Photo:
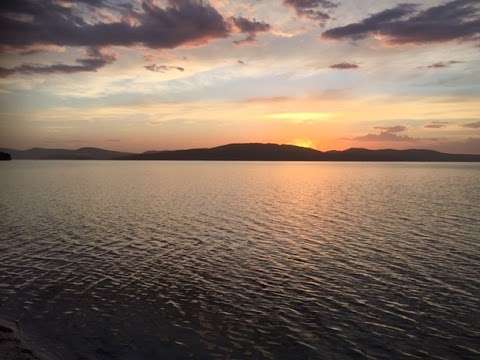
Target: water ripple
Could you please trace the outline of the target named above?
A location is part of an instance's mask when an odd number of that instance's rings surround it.
[[[295,163],[113,162],[23,161],[2,165],[0,183],[0,317],[17,321],[32,340],[61,359],[151,359],[155,358],[242,359],[475,359],[480,357],[480,201],[479,164],[323,164]]]

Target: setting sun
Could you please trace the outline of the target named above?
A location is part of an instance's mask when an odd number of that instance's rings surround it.
[[[308,139],[296,139],[292,141],[292,145],[294,145],[302,147],[311,148],[315,148],[315,146],[314,142]]]

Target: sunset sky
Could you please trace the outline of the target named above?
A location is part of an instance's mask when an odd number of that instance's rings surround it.
[[[93,146],[118,150],[139,151],[212,146],[236,142],[269,142],[295,144],[325,150],[354,147],[377,148],[429,148],[449,152],[480,153],[480,0],[435,1],[349,0],[53,0],[1,0],[0,8],[0,147],[18,148],[43,147],[75,148]]]

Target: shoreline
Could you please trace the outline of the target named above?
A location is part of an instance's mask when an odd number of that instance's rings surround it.
[[[53,360],[53,358],[42,355],[34,350],[29,341],[24,337],[20,328],[18,325],[10,321],[0,319],[0,357],[4,360]]]

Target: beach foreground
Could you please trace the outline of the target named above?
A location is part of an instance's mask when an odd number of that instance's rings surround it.
[[[12,323],[8,322],[4,320],[0,320],[0,358],[3,360],[51,360],[41,357],[37,356],[24,339],[22,339],[18,326]]]

